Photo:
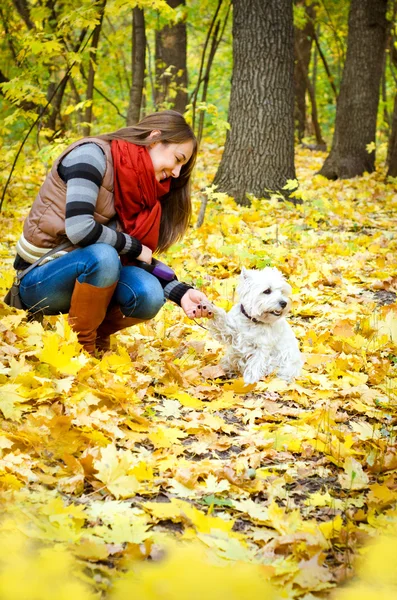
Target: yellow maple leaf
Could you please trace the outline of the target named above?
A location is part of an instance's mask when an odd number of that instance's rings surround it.
[[[343,488],[346,489],[358,490],[367,488],[369,481],[368,475],[364,472],[361,463],[351,456],[346,458],[344,465],[345,474],[339,474],[339,481]]]
[[[181,521],[181,506],[185,506],[180,501],[172,497],[170,502],[146,502],[143,506],[144,510],[148,511],[157,521],[166,520]]]
[[[0,387],[0,409],[6,419],[12,419],[10,420],[20,421],[22,414],[32,409],[28,406],[24,406],[23,403],[29,402],[29,398],[25,398],[18,393],[21,386],[17,384],[8,383]]]
[[[322,559],[320,553],[307,560],[303,560],[299,562],[299,573],[294,578],[294,583],[304,590],[319,591],[331,587],[330,581],[332,580],[332,573],[320,563],[325,561],[323,556]]]
[[[339,514],[335,518],[329,521],[321,523],[317,526],[326,539],[338,538],[340,534],[343,527],[343,523],[342,518]]]
[[[156,448],[169,448],[178,443],[180,439],[187,437],[186,433],[176,428],[164,427],[163,428],[159,428],[154,432],[149,434],[148,437],[153,444]]]
[[[393,503],[397,501],[397,492],[390,489],[384,484],[375,483],[369,486],[370,492],[367,497],[369,503],[373,503],[381,506],[385,506]]]
[[[220,397],[206,404],[209,411],[215,411],[229,408],[235,406],[239,404],[240,400],[233,391],[229,390],[224,392]]]
[[[207,405],[205,403],[190,395],[186,392],[182,391],[177,391],[171,396],[180,402],[183,406],[198,409],[203,408]]]
[[[113,444],[109,444],[101,450],[101,459],[94,461],[94,466],[97,471],[96,478],[103,482],[109,491],[117,498],[121,497],[124,498],[134,496],[139,489],[139,483],[135,476],[128,474],[134,465],[132,456],[130,452],[119,450]]]
[[[37,353],[37,357],[43,362],[55,368],[59,373],[67,375],[74,375],[78,373],[87,361],[83,354],[80,354],[81,351],[77,342],[64,344],[56,332],[46,332],[43,336],[43,349]]]
[[[105,543],[99,540],[94,540],[83,538],[79,544],[75,546],[74,553],[75,555],[83,559],[97,561],[104,560],[109,556],[109,551]]]

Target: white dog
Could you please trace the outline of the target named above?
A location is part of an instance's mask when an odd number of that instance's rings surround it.
[[[276,268],[267,267],[260,271],[242,269],[238,288],[239,302],[227,313],[221,308],[213,307],[214,318],[208,321],[210,331],[216,339],[228,345],[227,353],[221,363],[226,373],[243,373],[244,383],[251,384],[275,371],[280,378],[290,382],[300,374],[303,362],[297,341],[290,326],[284,317],[289,312],[291,287]]]

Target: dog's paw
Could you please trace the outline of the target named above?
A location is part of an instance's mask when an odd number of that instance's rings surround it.
[[[251,373],[247,374],[248,373],[244,372],[243,379],[245,384],[248,385],[254,384],[258,382],[260,379],[260,378],[258,379],[255,375]]]
[[[265,375],[270,374],[271,370],[267,369],[262,365],[253,364],[246,367],[243,374],[243,379],[246,384],[252,384],[256,383],[262,379]]]
[[[300,376],[302,368],[302,364],[300,364],[287,369],[281,369],[277,372],[277,376],[281,379],[282,379],[288,383],[290,383],[294,380]]]

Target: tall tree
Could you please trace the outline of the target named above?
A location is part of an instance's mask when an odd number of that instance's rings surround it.
[[[156,32],[155,44],[156,64],[156,105],[158,106],[164,103],[171,104],[172,108],[181,113],[185,112],[187,101],[187,87],[188,83],[187,64],[187,43],[186,22],[184,18],[175,24],[166,25],[161,29]],[[167,0],[167,4],[172,8],[176,8],[180,6],[185,6],[185,0]]]
[[[127,125],[133,125],[139,121],[142,102],[144,84],[145,70],[146,35],[144,11],[136,6],[133,10],[132,29],[132,84],[130,92],[130,98],[127,116]]]
[[[94,30],[92,39],[90,61],[87,84],[86,100],[89,101],[85,111],[85,120],[84,135],[88,136],[90,132],[93,110],[92,101],[93,103],[94,84],[97,61],[97,53],[101,29],[106,4],[106,0],[100,0],[98,7],[99,13],[99,20]]]
[[[340,93],[337,104],[335,128],[331,151],[319,173],[330,179],[348,178],[360,175],[365,171],[372,172],[375,167],[375,152],[368,153],[367,145],[375,141],[377,113],[387,26],[386,14],[387,0],[351,0],[346,60],[343,72]]]
[[[392,122],[391,134],[389,142],[388,155],[388,169],[387,176],[397,177],[397,93],[394,102],[394,108]]]
[[[394,101],[394,107],[392,119],[391,131],[389,140],[387,161],[388,169],[387,176],[397,177],[397,92]],[[391,36],[390,53],[390,58],[391,66],[397,67],[397,60],[396,35]],[[394,5],[394,14],[397,10],[397,2]]]
[[[196,134],[198,144],[200,145],[204,129],[205,111],[198,108],[199,93],[201,90],[201,101],[202,106],[206,103],[210,80],[210,74],[217,50],[223,38],[231,9],[232,4],[232,0],[228,1],[227,9],[225,15],[220,15],[220,11],[224,0],[218,0],[214,14],[211,20],[203,47],[196,85],[191,95],[190,100],[192,108],[192,127]],[[199,113],[198,123],[198,127],[196,128],[197,113]]]
[[[223,157],[214,181],[218,188],[234,196],[238,203],[247,204],[246,192],[263,198],[267,190],[281,190],[288,179],[295,179],[294,156],[294,49],[292,0],[234,0],[233,23],[233,70],[229,114],[230,131],[228,132]]]
[[[294,3],[299,7],[304,7],[306,19],[304,23],[297,23],[294,28],[295,42],[295,66],[294,73],[295,95],[295,116],[297,136],[300,142],[305,135],[306,127],[306,94],[309,81],[309,67],[311,56],[311,52],[314,35],[314,20],[315,14],[313,2],[309,4],[304,0],[298,0]]]

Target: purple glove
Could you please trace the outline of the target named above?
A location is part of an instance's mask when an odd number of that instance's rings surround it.
[[[136,260],[136,266],[140,267],[149,272],[160,279],[167,281],[171,281],[176,278],[174,271],[169,267],[157,259],[153,259],[151,264],[145,263],[146,262]]]

